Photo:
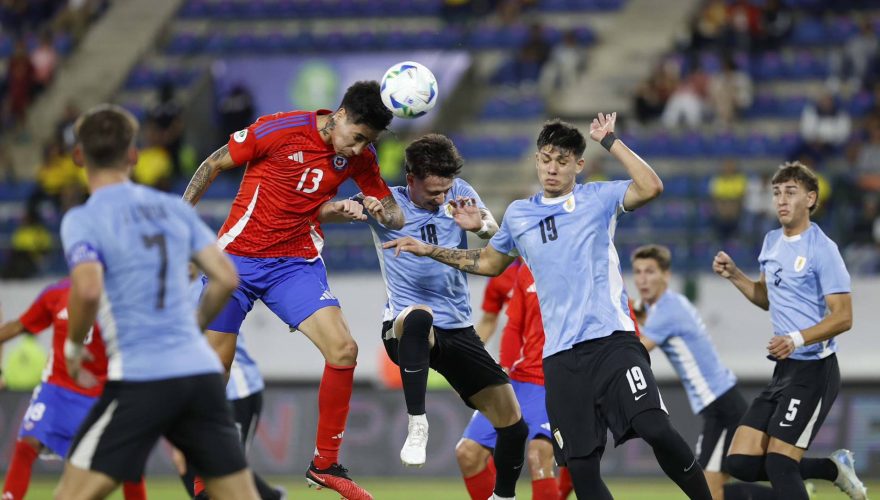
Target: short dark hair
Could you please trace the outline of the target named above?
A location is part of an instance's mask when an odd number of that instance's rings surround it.
[[[433,175],[438,177],[451,178],[459,174],[463,165],[463,160],[453,142],[442,134],[431,133],[423,136],[411,143],[405,150],[405,165],[406,173],[411,174],[420,179]]]
[[[129,149],[133,144],[138,131],[138,121],[130,112],[119,106],[111,104],[101,104],[90,109],[78,118],[75,125],[75,133],[77,142],[81,145],[85,158],[86,166],[90,168],[115,168],[123,166]]]
[[[668,247],[662,245],[652,244],[640,246],[631,254],[631,263],[638,259],[651,259],[655,260],[662,271],[668,271],[671,267],[671,253]]]
[[[798,161],[794,162],[787,162],[781,165],[771,179],[771,185],[781,184],[792,180],[802,185],[808,192],[812,191],[816,193],[816,201],[810,209],[811,214],[818,208],[819,202],[819,181],[817,176],[809,167]]]
[[[563,151],[571,153],[578,158],[582,156],[586,148],[586,141],[583,135],[577,128],[570,124],[559,119],[546,121],[537,139],[537,147],[539,151],[549,145],[557,148]]]
[[[383,104],[380,93],[379,83],[375,81],[359,81],[350,86],[346,91],[339,108],[345,109],[350,121],[355,124],[365,124],[379,133],[387,128],[393,117],[392,112]]]

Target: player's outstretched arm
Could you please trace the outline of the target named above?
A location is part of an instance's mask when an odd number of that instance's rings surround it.
[[[590,128],[590,137],[608,150],[617,160],[621,162],[633,181],[625,194],[623,206],[627,210],[633,210],[658,197],[663,191],[663,183],[652,167],[614,135],[616,112],[609,114],[600,113],[592,122]]]
[[[765,310],[769,310],[769,302],[766,283],[764,274],[762,273],[757,281],[752,280],[739,269],[731,257],[721,250],[715,257],[713,261],[713,271],[717,274],[731,282],[747,299],[757,306]]]
[[[22,323],[18,319],[8,322],[0,326],[0,353],[2,353],[2,344],[7,341],[25,332],[26,331]]]
[[[344,223],[358,221],[364,221],[367,219],[362,202],[355,199],[345,199],[324,203],[319,209],[317,220],[321,223]]]
[[[502,273],[516,258],[500,253],[490,245],[479,249],[461,249],[441,247],[424,243],[411,237],[406,237],[383,243],[383,249],[394,249],[396,257],[402,251],[421,256],[425,256],[465,272],[487,276],[496,276]]]
[[[475,326],[475,329],[478,336],[484,344],[489,341],[497,328],[498,320],[498,313],[484,312]]]
[[[809,345],[825,341],[849,330],[852,326],[852,305],[850,293],[828,294],[825,298],[829,313],[816,325],[798,332],[791,332],[787,335],[777,335],[771,338],[767,348],[769,353],[779,359],[784,359],[791,355],[801,345]],[[798,344],[801,338],[803,343],[799,345]],[[800,333],[800,339],[795,340]]]
[[[238,275],[235,267],[231,260],[214,245],[209,245],[194,255],[192,261],[204,272],[208,279],[207,284],[202,294],[202,298],[197,311],[197,318],[200,329],[205,330],[209,324],[223,308],[232,293],[238,286]]]
[[[183,199],[188,203],[192,205],[196,205],[220,172],[236,167],[235,163],[232,159],[228,149],[228,145],[223,145],[205,160],[201,164],[195,172],[183,195]]]

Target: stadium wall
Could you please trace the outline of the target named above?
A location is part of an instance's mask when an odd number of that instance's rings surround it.
[[[452,391],[435,391],[428,394],[427,407],[431,428],[426,467],[415,470],[402,468],[398,454],[406,434],[407,419],[402,393],[362,385],[355,388],[342,456],[343,463],[358,477],[374,476],[453,477],[459,475],[453,450],[472,413]],[[301,474],[313,451],[316,420],[316,387],[274,385],[268,387],[261,423],[249,452],[250,462],[255,470],[268,475]],[[809,452],[809,456],[823,456],[840,447],[849,448],[856,453],[858,472],[863,479],[880,478],[880,386],[844,383],[844,387]],[[658,476],[662,474],[649,447],[640,440],[634,440],[607,452],[601,468],[606,476]],[[28,393],[0,392],[0,460],[0,471],[6,468],[14,442],[17,428],[28,403]],[[662,391],[674,423],[689,443],[695,443],[701,426],[700,419],[691,414],[684,392],[678,384],[664,384]],[[148,476],[173,474],[167,445],[163,442],[154,452],[148,464]],[[40,462],[35,467],[36,474],[60,474],[61,462]],[[761,387],[753,384],[742,389],[749,400]]]

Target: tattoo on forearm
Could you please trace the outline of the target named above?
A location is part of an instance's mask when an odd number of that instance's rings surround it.
[[[384,209],[386,216],[386,220],[382,222],[384,226],[394,229],[400,229],[404,224],[404,216],[402,211],[394,199],[393,195],[388,195],[380,201]]]
[[[193,205],[197,204],[200,199],[212,182],[215,175],[211,162],[219,161],[229,155],[228,145],[224,145],[213,153],[207,160],[203,161],[194,174],[183,195],[183,200]]]
[[[482,249],[453,249],[433,246],[431,254],[429,256],[433,259],[461,270],[465,272],[477,274],[482,274],[479,270],[479,262]]]

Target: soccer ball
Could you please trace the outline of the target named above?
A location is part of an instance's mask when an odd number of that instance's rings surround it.
[[[402,118],[415,118],[423,115],[433,108],[437,101],[438,89],[436,78],[428,68],[416,62],[408,61],[395,64],[388,69],[382,78],[380,87],[382,100],[386,107],[396,116]]]

